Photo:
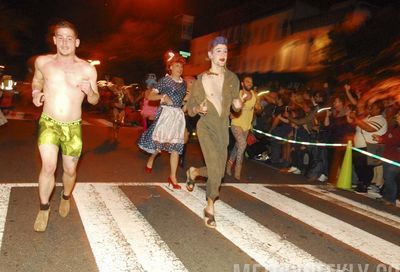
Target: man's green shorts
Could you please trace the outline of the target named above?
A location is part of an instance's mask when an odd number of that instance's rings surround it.
[[[56,120],[45,114],[43,112],[39,120],[39,126],[38,145],[47,144],[53,144],[57,146],[61,147],[62,154],[67,156],[78,157],[81,155],[82,145],[81,120],[70,122],[61,122]]]

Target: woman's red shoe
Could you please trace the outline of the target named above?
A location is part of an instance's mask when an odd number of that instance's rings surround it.
[[[145,169],[146,172],[148,173],[152,173],[152,168],[150,168],[146,166]]]
[[[170,177],[168,178],[168,182],[173,188],[174,189],[181,189],[181,186],[178,184],[174,183]]]

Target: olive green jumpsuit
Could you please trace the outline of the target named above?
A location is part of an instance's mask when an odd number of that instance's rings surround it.
[[[225,166],[228,153],[227,149],[229,142],[229,119],[232,101],[239,98],[239,93],[240,83],[236,74],[226,69],[223,82],[221,116],[218,113],[213,104],[207,100],[207,114],[201,116],[197,124],[197,133],[206,166],[198,169],[200,176],[207,177],[206,197],[215,200],[219,195],[219,188],[225,172]],[[199,75],[193,86],[188,103],[188,111],[190,116],[194,116],[193,108],[201,104],[206,98],[206,93],[202,81],[204,73]],[[233,110],[238,111],[234,107]]]

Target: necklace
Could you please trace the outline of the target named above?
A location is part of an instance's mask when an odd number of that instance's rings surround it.
[[[217,76],[222,75],[225,73],[225,70],[221,71],[223,72],[221,73],[212,72],[211,70],[208,70],[206,74],[209,75],[213,75]]]

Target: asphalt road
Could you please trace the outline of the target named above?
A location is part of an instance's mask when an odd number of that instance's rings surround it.
[[[308,184],[302,175],[284,174],[260,162],[246,160],[243,169],[243,180],[238,182],[229,177],[225,177],[216,211],[217,230],[204,227],[202,209],[205,203],[204,180],[199,180],[194,192],[190,193],[185,190],[173,190],[167,186],[169,167],[169,156],[163,153],[157,160],[151,175],[144,171],[147,154],[139,151],[135,143],[142,130],[138,127],[128,127],[121,130],[118,144],[111,143],[111,130],[103,116],[92,113],[85,113],[83,130],[84,136],[84,148],[78,171],[78,183],[74,191],[71,213],[66,219],[58,215],[59,196],[61,188],[61,165],[57,172],[57,186],[51,202],[51,213],[48,229],[43,233],[34,233],[33,224],[38,208],[37,179],[40,167],[40,160],[36,144],[36,119],[39,111],[28,106],[16,109],[15,118],[28,120],[9,120],[8,124],[0,127],[0,271],[284,271],[332,271],[345,268],[349,271],[390,271],[390,266],[400,269],[400,208],[383,206],[366,195],[361,195],[318,184]],[[184,168],[179,168],[178,177],[180,182],[184,182],[186,167],[202,165],[202,156],[197,142],[192,140],[189,144]]]

